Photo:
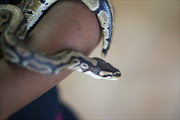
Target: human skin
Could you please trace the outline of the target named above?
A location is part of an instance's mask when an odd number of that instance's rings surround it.
[[[101,34],[99,24],[97,19],[95,15],[82,3],[78,0],[65,0],[56,3],[46,14],[35,27],[28,36],[26,44],[27,44],[39,51],[42,51],[49,54],[54,54],[59,52],[65,49],[71,49],[82,53],[88,55],[92,51],[99,41]],[[7,62],[6,60],[2,59],[0,61],[0,120],[3,120],[12,114],[31,102],[50,89],[56,85],[70,74],[73,71],[65,70],[57,75],[44,74],[40,74],[32,71],[26,70],[26,69]]]

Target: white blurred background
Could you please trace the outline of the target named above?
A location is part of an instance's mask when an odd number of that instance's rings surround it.
[[[107,81],[97,80],[77,72],[75,72],[59,84],[61,92],[61,98],[73,108],[80,117],[84,120],[148,120],[180,120],[180,45],[180,0],[111,0],[115,10],[115,25],[111,49],[108,54],[104,59],[111,63],[122,71],[122,76],[119,81]],[[91,55],[91,57],[97,56],[101,58],[100,54],[102,46],[101,42]]]

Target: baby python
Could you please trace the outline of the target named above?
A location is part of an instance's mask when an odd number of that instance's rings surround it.
[[[117,80],[121,75],[120,71],[108,63],[103,60],[99,58],[90,58],[86,56],[79,52],[71,50],[65,50],[57,54],[53,55],[49,55],[35,50],[31,48],[24,44],[25,37],[27,32],[38,20],[45,10],[49,8],[53,4],[58,0],[24,0],[17,6],[6,4],[0,4],[0,30],[1,34],[0,39],[0,44],[3,55],[6,60],[10,62],[31,70],[36,71],[40,73],[47,74],[57,74],[65,69],[75,70],[81,72],[90,76],[97,79]],[[92,12],[96,14],[103,31],[103,35],[104,37],[102,55],[106,55],[110,45],[111,41],[113,25],[114,19],[112,5],[109,0],[81,0],[81,2],[85,4]]]

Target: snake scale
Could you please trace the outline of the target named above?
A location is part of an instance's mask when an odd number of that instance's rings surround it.
[[[16,64],[22,67],[45,74],[57,74],[65,69],[75,70],[81,72],[90,76],[97,79],[117,80],[121,74],[119,70],[114,67],[110,64],[99,58],[90,58],[86,56],[79,52],[71,50],[65,50],[57,54],[53,55],[49,55],[45,53],[40,52],[33,49],[24,44],[24,41],[26,37],[26,34],[31,27],[37,22],[44,11],[58,0],[22,0],[18,6],[7,4],[0,4],[0,45],[4,58],[11,63]],[[81,0],[81,2],[85,4],[97,17],[102,28],[104,38],[102,54],[106,55],[110,45],[111,41],[112,33],[114,18],[113,12],[112,5],[109,0]]]

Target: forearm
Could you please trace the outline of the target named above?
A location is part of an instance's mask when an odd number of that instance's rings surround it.
[[[28,44],[32,47],[37,49],[37,50],[45,52],[49,54],[53,54],[58,52],[64,49],[71,49],[82,52],[87,55],[91,52],[98,42],[100,35],[100,31],[98,22],[94,14],[90,12],[88,8],[78,0],[67,0],[60,2],[56,3],[51,9],[43,18],[29,35],[27,44]],[[18,67],[12,64],[7,63],[3,58],[0,62],[0,119],[4,118],[26,105],[47,91],[58,83],[66,77],[72,72],[67,70],[66,70],[57,75],[44,75],[24,69],[25,68]]]

